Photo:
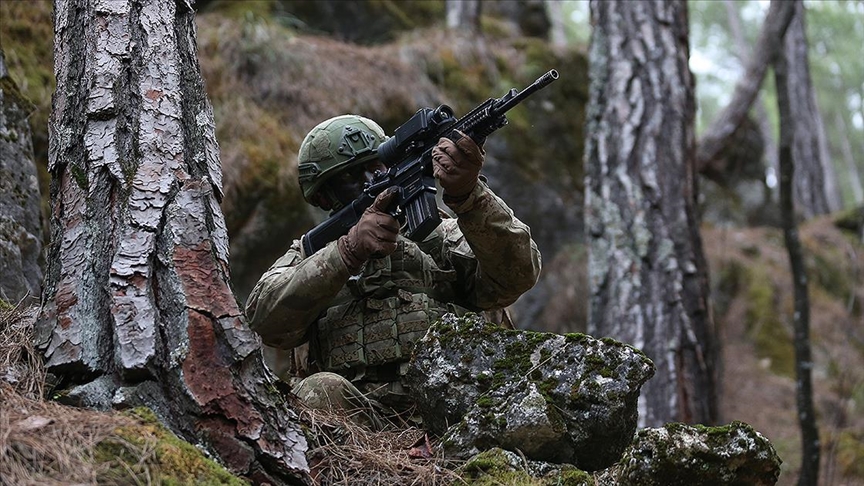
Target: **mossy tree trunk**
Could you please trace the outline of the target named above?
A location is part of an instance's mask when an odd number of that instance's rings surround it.
[[[49,170],[52,176],[52,239],[37,337],[50,371],[63,377],[69,402],[101,409],[147,405],[180,437],[209,451],[234,472],[258,482],[285,484],[307,482],[306,443],[295,416],[262,360],[259,340],[248,328],[229,286],[227,234],[219,203],[222,196],[221,171],[213,117],[197,63],[192,2],[172,0],[56,0],[54,14],[56,87],[50,123]]]
[[[669,421],[712,423],[717,420],[716,339],[710,308],[706,261],[703,252],[696,209],[697,187],[694,136],[694,80],[688,66],[688,20],[686,0],[666,0],[658,2],[618,2],[592,1],[591,80],[587,120],[586,167],[586,224],[589,240],[589,274],[591,293],[588,333],[612,337],[642,349],[656,364],[657,374],[643,388],[639,409],[641,426],[658,426]]]
[[[792,273],[794,293],[794,312],[793,316],[796,382],[796,401],[802,441],[802,459],[798,485],[803,486],[817,485],[818,481],[820,446],[814,406],[811,374],[812,362],[809,332],[809,304],[808,281],[802,246],[798,234],[795,206],[797,183],[796,170],[819,162],[804,157],[815,155],[812,151],[795,149],[801,145],[812,141],[812,133],[802,131],[801,119],[812,116],[807,104],[794,97],[801,95],[794,89],[806,81],[795,78],[806,74],[806,70],[793,68],[803,59],[791,60],[789,56],[796,56],[802,53],[787,49],[775,61],[775,77],[780,123],[779,161],[780,167],[780,205],[784,237]],[[799,10],[804,13],[800,0],[796,0]],[[806,49],[803,54],[806,63]]]

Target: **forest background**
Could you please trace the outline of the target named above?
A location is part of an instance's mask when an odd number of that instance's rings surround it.
[[[531,80],[531,75],[556,67],[563,75],[549,101],[558,108],[548,130],[533,129],[529,116],[516,111],[509,130],[532,134],[537,140],[506,139],[517,169],[490,167],[505,198],[535,230],[547,263],[543,282],[512,309],[520,327],[561,332],[585,331],[587,309],[586,254],[582,224],[582,115],[587,97],[587,43],[590,33],[587,2],[559,2],[559,37],[542,33],[504,8],[483,18],[484,46],[462,37],[445,41],[442,7],[425,7],[439,2],[421,2],[416,10],[380,12],[377,2],[358,2],[335,17],[296,8],[305,2],[216,2],[198,2],[199,55],[209,98],[213,101],[226,185],[225,212],[229,230],[235,291],[240,299],[290,240],[324,216],[305,207],[295,189],[297,144],[307,130],[326,116],[359,110],[380,121],[388,133],[418,107],[447,101],[460,113],[481,100]],[[859,51],[864,42],[864,3],[857,1],[806,1],[811,71],[842,209],[801,223],[812,277],[816,399],[823,445],[824,484],[860,484],[864,479],[861,462],[864,433],[864,337],[861,330],[862,262],[860,237],[840,231],[835,222],[864,201],[861,188],[864,171],[864,64]],[[723,339],[724,382],[720,417],[747,421],[773,441],[785,463],[781,483],[794,479],[800,447],[796,425],[791,336],[792,289],[776,211],[776,176],[771,159],[777,145],[768,136],[753,144],[761,148],[759,170],[722,181],[702,181],[703,240],[710,263],[714,306]],[[707,127],[727,102],[764,17],[768,2],[691,1],[690,6],[691,68],[696,76],[697,132]],[[0,19],[0,41],[11,77],[34,106],[30,118],[44,201],[43,213],[48,215],[47,126],[53,88],[50,1],[3,1]],[[774,86],[767,76],[751,123],[758,125],[761,111],[775,135],[778,124]],[[549,142],[563,133],[577,134],[576,140]],[[396,62],[407,50],[417,64]],[[273,352],[270,363],[279,370],[281,357]],[[354,66],[347,82],[344,66]]]

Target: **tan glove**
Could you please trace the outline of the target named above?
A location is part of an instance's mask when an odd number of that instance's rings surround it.
[[[433,174],[440,182],[446,196],[452,200],[464,199],[472,192],[476,185],[483,164],[485,152],[468,136],[461,132],[456,131],[462,136],[455,143],[447,138],[441,138],[432,151],[433,169]]]
[[[351,228],[347,234],[339,238],[337,245],[342,259],[352,274],[357,274],[365,262],[371,258],[380,258],[388,255],[395,251],[397,238],[400,226],[396,219],[392,216],[386,210],[397,193],[397,188],[393,187],[379,194],[371,206],[366,209],[357,224]]]

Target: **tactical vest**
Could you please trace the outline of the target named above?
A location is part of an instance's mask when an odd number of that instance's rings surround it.
[[[386,258],[370,260],[359,276],[352,277],[317,322],[316,345],[319,365],[324,370],[351,376],[350,370],[366,370],[388,364],[408,361],[416,341],[423,337],[432,323],[448,312],[463,315],[469,310],[451,302],[454,298],[455,271],[441,269],[431,256],[423,251],[416,243],[400,237],[397,250]]]

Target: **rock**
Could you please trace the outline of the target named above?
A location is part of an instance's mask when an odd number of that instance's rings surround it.
[[[531,460],[572,464],[588,472],[605,468],[618,460],[632,440],[637,421],[636,404],[640,388],[654,373],[653,363],[638,350],[610,339],[599,340],[583,334],[559,334],[503,329],[483,321],[479,316],[471,315],[461,318],[448,314],[432,327],[416,347],[407,375],[408,385],[427,429],[443,437],[445,452],[454,457],[466,458],[493,447],[519,451]]]
[[[9,76],[0,50],[0,299],[12,305],[24,300],[26,304],[38,301],[41,291],[42,271],[39,264],[41,254],[40,197],[30,129],[27,118],[33,107],[21,94],[13,80]]]
[[[612,484],[623,486],[668,486],[701,484],[724,485],[747,485],[751,486],[774,485],[779,478],[781,461],[770,442],[747,424],[737,421],[721,427],[690,426],[677,423],[671,423],[659,428],[640,429],[632,444],[616,467],[604,473],[604,477],[613,476]]]
[[[478,454],[467,461],[458,471],[460,478],[470,484],[496,485],[503,484],[509,485],[520,484],[543,486],[555,486],[559,485],[576,486],[595,486],[595,481],[591,475],[572,466],[527,460],[515,453],[498,448],[494,448]]]

